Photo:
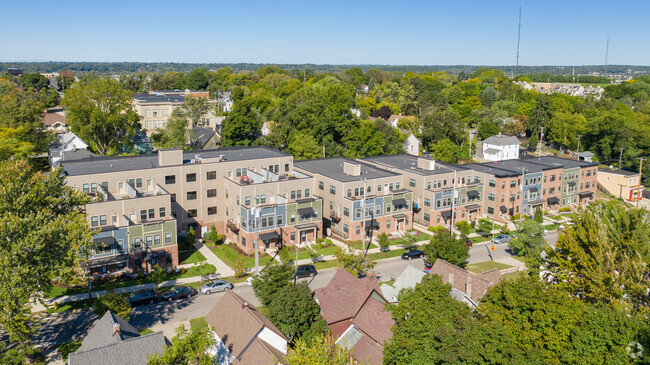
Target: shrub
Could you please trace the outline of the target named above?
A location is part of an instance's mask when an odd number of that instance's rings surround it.
[[[541,210],[539,209],[537,209],[534,214],[534,220],[539,223],[542,223],[543,221],[543,214]]]
[[[100,317],[104,315],[109,309],[118,316],[128,322],[131,309],[131,304],[126,296],[114,293],[112,289],[109,289],[105,295],[99,296],[93,301],[93,311]]]
[[[571,211],[570,207],[563,207],[559,209],[559,212],[569,212]]]
[[[278,255],[279,255],[282,262],[285,263],[289,263],[291,260],[291,255],[289,251],[289,247],[283,247],[278,251]]]
[[[378,239],[378,243],[382,252],[386,252],[388,248],[390,243],[389,242],[388,237],[386,233],[382,233],[379,237]]]
[[[521,214],[520,213],[513,215],[511,218],[512,221],[515,221],[521,219]]]
[[[436,232],[438,232],[444,230],[444,227],[442,226],[436,226],[434,227],[429,227],[428,230],[435,233]]]
[[[325,240],[321,237],[320,237],[316,239],[316,243],[321,243]]]
[[[462,234],[467,236],[469,233],[472,227],[471,226],[468,222],[464,221],[459,221],[461,222],[457,222],[455,225],[457,228]]]
[[[325,247],[329,246],[333,244],[331,240],[332,239],[326,239],[325,242],[324,248]]]
[[[472,220],[470,223],[470,225],[474,230],[476,227],[476,220]]]
[[[246,269],[244,265],[244,260],[243,258],[239,258],[235,261],[233,269],[235,272],[235,277],[242,277],[246,275]]]

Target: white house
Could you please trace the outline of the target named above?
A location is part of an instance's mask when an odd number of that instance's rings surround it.
[[[499,134],[490,137],[483,141],[482,151],[483,153],[483,158],[490,161],[499,161],[511,159],[517,159],[519,155],[520,142],[515,136],[507,136]]]
[[[261,130],[262,136],[267,136],[271,134],[272,127],[272,123],[274,122],[264,122],[262,127]]]
[[[72,132],[68,132],[66,133],[57,135],[58,143],[54,144],[49,150],[50,165],[54,167],[58,162],[62,160],[65,152],[84,150],[88,150],[88,145],[75,134]]]
[[[403,142],[403,147],[405,151],[409,154],[416,156],[420,155],[419,154],[419,149],[420,143],[418,139],[411,133],[407,139]]]

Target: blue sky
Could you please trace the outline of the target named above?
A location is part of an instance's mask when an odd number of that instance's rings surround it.
[[[0,61],[115,61],[228,63],[232,62],[341,64],[500,65],[515,63],[518,8],[522,1],[501,0],[393,1],[312,0],[294,1],[202,0],[58,1],[31,0],[21,1],[0,0],[0,8],[5,11],[0,22]],[[530,0],[523,3],[520,57],[520,65],[576,65],[604,63],[606,39],[610,37],[608,64],[650,65],[650,28],[647,24],[650,1],[556,0]]]

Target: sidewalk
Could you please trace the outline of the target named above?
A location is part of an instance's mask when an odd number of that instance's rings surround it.
[[[206,259],[208,263],[214,265],[216,268],[216,272],[222,277],[228,277],[236,275],[234,271],[220,259],[208,248],[202,243],[198,240],[196,240],[194,245],[199,251]]]

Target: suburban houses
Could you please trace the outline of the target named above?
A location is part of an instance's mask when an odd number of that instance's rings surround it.
[[[489,137],[482,142],[482,152],[484,160],[495,161],[499,161],[511,159],[517,159],[519,156],[520,141],[515,136],[507,136],[499,134]]]

